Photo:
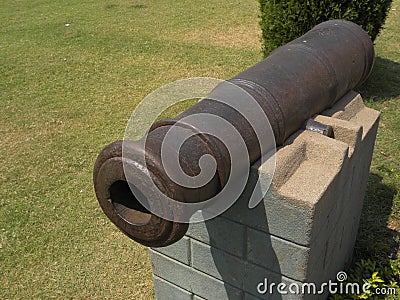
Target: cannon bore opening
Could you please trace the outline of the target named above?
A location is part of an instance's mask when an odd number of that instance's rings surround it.
[[[138,226],[147,224],[150,220],[152,214],[140,203],[131,190],[129,185],[127,181],[122,180],[118,180],[111,185],[109,189],[110,198],[114,211],[123,219],[130,224]],[[145,199],[144,195],[138,190],[135,190],[135,193],[143,199]]]

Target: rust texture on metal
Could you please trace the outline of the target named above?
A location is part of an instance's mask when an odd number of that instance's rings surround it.
[[[264,111],[271,125],[277,145],[281,145],[291,134],[304,127],[305,122],[314,115],[330,107],[349,91],[355,88],[365,81],[371,71],[374,60],[373,45],[367,33],[354,23],[341,20],[332,20],[318,25],[301,37],[273,51],[267,58],[234,77],[229,82],[243,89],[253,97]],[[134,153],[145,152],[148,172],[158,188],[164,193],[173,199],[184,202],[199,202],[207,200],[220,192],[230,174],[230,156],[225,146],[216,138],[210,135],[199,133],[189,138],[180,149],[170,149],[170,151],[177,151],[182,168],[188,175],[194,176],[199,173],[199,158],[206,154],[212,155],[217,163],[217,170],[213,178],[205,185],[196,189],[183,188],[167,177],[160,156],[162,140],[171,126],[184,117],[200,113],[214,114],[226,120],[235,127],[245,141],[251,164],[260,158],[260,147],[255,132],[245,118],[233,108],[207,97],[173,119],[160,121],[153,124],[147,137],[145,149],[138,149],[137,144],[128,142],[125,149]],[[130,191],[123,168],[122,141],[117,141],[104,148],[98,156],[94,169],[94,186],[97,198],[104,212],[119,229],[131,238],[144,245],[153,247],[166,246],[182,238],[188,228],[188,224],[165,220],[151,213],[138,202]],[[313,123],[315,130],[330,135],[329,129]],[[198,132],[191,124],[179,124],[186,129],[193,132]],[[218,85],[213,92],[218,92]]]

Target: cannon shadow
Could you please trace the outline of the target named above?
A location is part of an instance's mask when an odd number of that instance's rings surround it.
[[[395,62],[386,58],[376,57],[373,69],[369,77],[363,85],[359,89],[359,91],[365,100],[369,101],[380,102],[387,100],[387,98],[397,97],[400,96],[400,63]]]
[[[370,173],[362,213],[358,235],[353,258],[353,264],[361,259],[378,259],[381,265],[388,265],[390,259],[394,259],[399,251],[399,243],[400,233],[390,227],[396,227],[396,224],[390,224],[390,219],[394,198],[396,194],[396,189],[383,183],[380,175],[374,173]]]
[[[357,240],[353,255],[352,266],[362,259],[369,259],[376,260],[380,266],[388,266],[390,260],[395,258],[398,253],[400,236],[399,232],[391,228],[396,227],[396,224],[390,224],[390,218],[393,202],[397,191],[394,187],[384,184],[380,175],[370,172]],[[214,263],[221,278],[224,282],[227,299],[241,299],[237,292],[242,289],[249,299],[282,299],[281,295],[277,294],[275,289],[273,295],[267,294],[262,295],[257,292],[257,284],[268,278],[268,284],[273,282],[277,284],[286,281],[281,274],[281,268],[270,235],[264,235],[263,246],[263,252],[268,258],[268,268],[259,265],[251,261],[251,249],[249,241],[250,237],[248,233],[252,228],[242,224],[246,229],[243,251],[243,257],[236,257],[238,264],[227,264],[227,257],[231,255],[225,252],[222,256],[220,249],[212,247],[211,252]],[[230,210],[234,211],[238,221],[245,219],[254,213],[254,218],[267,225],[262,229],[268,231],[268,221],[265,212],[264,202],[259,203],[254,212],[250,209],[244,210],[246,197],[241,197],[232,207],[219,218],[223,218],[227,215],[232,221],[232,214],[228,214]],[[221,231],[210,223],[206,221],[206,227],[211,240],[221,238]],[[241,231],[232,230],[226,233],[229,239],[237,241],[243,240]],[[232,274],[236,274],[235,282],[240,284],[232,283]],[[265,213],[260,214],[261,210]]]
[[[273,282],[277,284],[281,283],[283,279],[281,273],[281,268],[277,256],[273,247],[271,237],[267,232],[269,232],[268,223],[264,201],[262,201],[253,209],[248,208],[248,196],[246,196],[246,191],[255,189],[249,182],[244,193],[227,211],[217,218],[228,219],[238,224],[243,227],[244,231],[238,231],[232,230],[225,233],[229,239],[244,244],[236,246],[242,247],[243,251],[241,257],[233,257],[238,263],[227,263],[227,259],[231,254],[224,252],[217,248],[212,247],[211,252],[214,263],[220,275],[220,279],[224,282],[227,299],[274,299],[278,300],[283,299],[281,295],[277,294],[275,289],[273,295],[266,293],[261,295],[256,288],[262,281],[264,284],[260,289],[265,289],[265,278],[269,284]],[[254,263],[251,258],[253,249],[251,245],[255,240],[250,231],[256,231],[245,222],[250,218],[255,218],[262,226],[262,232],[263,240],[256,242],[262,244],[262,250],[261,255],[264,266]],[[221,230],[209,222],[205,222],[210,240],[221,238]],[[260,249],[253,251],[260,255]],[[236,278],[232,279],[233,273]],[[256,192],[261,194],[261,190]],[[264,267],[267,263],[268,268]]]

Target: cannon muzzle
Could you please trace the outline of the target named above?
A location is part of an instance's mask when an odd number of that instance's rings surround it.
[[[371,72],[374,60],[374,50],[370,37],[362,28],[352,22],[341,20],[331,20],[318,25],[301,37],[275,50],[265,59],[229,80],[217,85],[209,95],[173,119],[163,120],[153,124],[144,139],[137,141],[117,141],[105,147],[98,156],[94,169],[94,186],[97,198],[104,212],[119,229],[135,241],[147,246],[157,247],[170,245],[183,237],[188,227],[188,222],[182,222],[180,206],[166,205],[159,197],[160,193],[180,203],[201,204],[216,196],[227,186],[227,182],[234,176],[233,168],[235,153],[218,137],[201,129],[206,119],[198,119],[192,122],[190,117],[200,115],[213,115],[231,124],[244,142],[247,157],[250,163],[254,163],[268,151],[272,144],[263,145],[258,136],[256,128],[270,127],[274,137],[273,146],[282,145],[287,138],[302,127],[309,118],[329,108],[348,92],[363,83]],[[197,180],[202,171],[202,156],[212,157],[215,163],[214,171],[203,185],[194,187],[180,184],[175,180],[175,174],[167,171],[166,162],[162,155],[163,151],[172,157],[178,157],[179,168],[188,176]],[[179,148],[162,144],[172,127],[177,127],[176,133],[178,137],[187,137]],[[255,106],[243,104],[249,115],[256,115],[262,112],[262,117],[253,117],[251,123],[235,105],[242,105],[246,100],[244,93],[256,101],[257,110],[252,110]],[[168,212],[169,218],[160,217],[160,213],[154,213],[154,211]],[[246,169],[246,164],[239,164],[239,168]]]

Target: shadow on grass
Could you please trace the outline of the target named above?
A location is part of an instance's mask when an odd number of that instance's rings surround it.
[[[359,91],[363,97],[367,101],[372,101],[379,102],[384,101],[388,98],[396,97],[400,96],[400,64],[391,60],[383,58],[376,57],[374,66],[372,72],[366,82],[360,87]]]
[[[396,189],[383,183],[380,175],[371,172],[369,177],[360,224],[354,255],[353,262],[363,259],[370,259],[375,260],[381,264],[386,265],[390,259],[395,257],[399,249],[398,239],[400,234],[394,230],[392,230],[388,227],[394,198],[396,194]]]

